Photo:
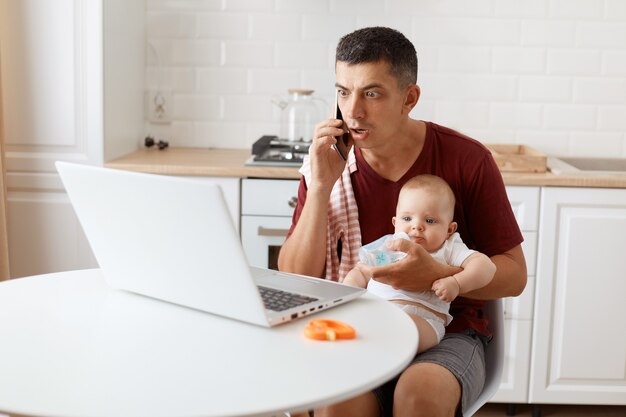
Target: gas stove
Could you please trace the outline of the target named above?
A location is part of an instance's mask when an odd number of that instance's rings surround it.
[[[304,158],[308,153],[310,142],[297,142],[284,139],[279,139],[278,136],[272,136],[266,135],[257,140],[252,147],[252,156],[246,161],[245,165],[252,166],[288,166],[297,167],[301,166]]]

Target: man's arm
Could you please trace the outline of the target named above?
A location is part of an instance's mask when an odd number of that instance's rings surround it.
[[[325,269],[326,253],[326,241],[328,210],[328,204],[333,186],[343,171],[345,163],[331,147],[337,140],[333,137],[344,133],[339,127],[343,124],[341,120],[329,119],[317,125],[312,143],[309,150],[311,169],[311,183],[307,185],[306,200],[297,223],[291,235],[282,246],[279,255],[278,264],[279,270],[311,276],[322,277]]]
[[[402,251],[407,253],[406,257],[396,263],[375,267],[360,264],[359,267],[364,273],[379,281],[407,291],[426,291],[430,290],[435,280],[456,274],[463,269],[442,264],[433,259],[420,245],[403,239],[398,239],[389,244],[389,249]],[[487,286],[467,293],[463,297],[479,299],[490,299],[520,295],[526,285],[527,275],[525,259],[520,244],[503,253],[489,257],[496,267],[496,271],[492,280]]]
[[[291,235],[283,244],[279,253],[278,266],[280,271],[295,273],[311,276],[322,277],[324,273],[326,257],[327,210],[330,192],[308,188],[306,202],[303,207],[299,220]]]

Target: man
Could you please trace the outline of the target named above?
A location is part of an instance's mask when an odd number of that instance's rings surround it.
[[[526,267],[521,247],[522,237],[509,204],[500,174],[488,150],[479,143],[459,133],[436,124],[412,119],[409,114],[419,100],[420,90],[417,84],[417,59],[414,47],[402,34],[392,29],[376,27],[358,30],[340,39],[336,54],[336,80],[338,103],[351,136],[352,151],[347,163],[331,147],[343,133],[341,120],[329,119],[317,125],[310,149],[310,164],[305,162],[291,232],[280,252],[279,268],[284,271],[342,280],[342,262],[354,262],[355,243],[366,244],[386,234],[393,233],[393,226],[389,220],[393,217],[400,187],[411,177],[425,173],[440,176],[448,182],[456,196],[455,217],[461,237],[468,246],[489,256],[498,269],[490,284],[454,301],[450,310],[454,318],[440,344],[418,355],[400,376],[374,391],[317,411],[315,416],[447,416],[462,415],[462,410],[480,395],[485,379],[484,345],[487,341],[487,320],[482,313],[482,300],[519,295],[526,285]],[[362,267],[370,277],[398,288],[414,291],[429,291],[434,280],[455,274],[460,269],[436,263],[419,244],[399,239],[389,249],[407,252],[407,257],[393,264],[379,267]],[[358,210],[357,228],[350,214],[352,193]],[[347,205],[347,216],[333,215],[339,201]]]

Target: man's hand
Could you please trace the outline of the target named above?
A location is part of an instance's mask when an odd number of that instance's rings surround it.
[[[401,251],[407,253],[406,257],[397,262],[382,266],[371,266],[359,264],[359,269],[367,276],[375,279],[380,282],[390,285],[395,288],[410,291],[430,291],[434,281],[461,271],[463,269],[445,265],[438,262],[419,244],[403,239],[397,239],[387,243],[387,247],[391,250],[396,251]]]
[[[346,163],[331,146],[336,143],[335,135],[344,134],[341,128],[343,121],[335,119],[328,119],[316,125],[314,136],[309,150],[311,174],[310,178],[306,178],[306,195],[299,219],[291,235],[283,244],[280,251],[278,262],[279,269],[283,271],[319,277],[324,275],[326,256],[326,233],[328,221],[328,205],[333,186],[344,170]]]
[[[311,180],[312,184],[307,184],[308,189],[320,187],[329,191],[340,176],[345,166],[345,162],[331,146],[336,143],[335,136],[340,136],[345,132],[341,129],[343,121],[336,119],[328,119],[316,125],[313,140],[309,151],[311,166]]]

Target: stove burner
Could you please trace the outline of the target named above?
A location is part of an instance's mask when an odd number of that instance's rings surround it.
[[[263,136],[254,143],[252,149],[253,156],[246,162],[246,165],[264,165],[287,166],[299,166],[303,163],[304,156],[308,154],[310,143],[306,142],[296,142],[280,139],[276,136]]]

